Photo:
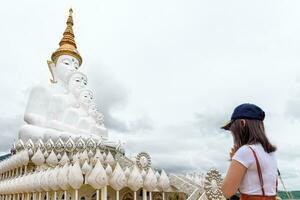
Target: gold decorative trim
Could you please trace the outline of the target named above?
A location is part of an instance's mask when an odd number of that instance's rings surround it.
[[[74,37],[75,39],[75,36],[73,30],[73,16],[72,18],[73,11],[71,8],[69,11],[69,15],[66,23],[67,25],[67,26],[63,34],[63,37],[59,43],[59,48],[52,54],[51,59],[55,64],[59,56],[64,55],[70,55],[76,58],[79,62],[79,67],[82,63],[82,58],[77,49],[77,47]]]
[[[54,64],[54,62],[52,61],[47,60],[49,61],[47,61],[48,67],[48,68],[50,72],[52,78],[50,78],[50,82],[53,84],[57,83],[57,81],[55,79],[54,74],[52,68],[52,67]]]

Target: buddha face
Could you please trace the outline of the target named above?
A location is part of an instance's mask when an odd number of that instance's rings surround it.
[[[88,90],[84,89],[86,90],[82,90],[79,96],[79,100],[80,104],[85,105],[83,106],[88,106],[92,103],[93,99],[93,95],[92,91]]]
[[[87,76],[80,72],[76,71],[71,74],[69,79],[68,86],[69,91],[77,97],[84,88],[86,88],[87,82]]]
[[[95,121],[96,121],[97,124],[102,125],[104,122],[104,118],[103,114],[98,111],[96,117]]]
[[[88,111],[90,116],[95,117],[96,117],[97,113],[98,113],[98,109],[96,105],[95,104],[91,104],[89,107],[89,111]]]
[[[59,79],[65,82],[67,82],[67,79],[70,74],[78,69],[79,65],[79,61],[74,57],[69,55],[61,55],[57,60],[55,67],[56,75]]]

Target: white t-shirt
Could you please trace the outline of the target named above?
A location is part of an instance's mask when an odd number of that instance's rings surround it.
[[[245,145],[240,148],[236,152],[232,159],[233,159],[239,162],[247,168],[246,173],[242,181],[239,189],[241,193],[252,195],[262,195],[262,192],[258,175],[255,158],[251,150],[248,145]],[[277,161],[274,153],[269,153],[265,152],[261,144],[257,143],[258,144],[251,145],[257,156],[259,161],[262,173],[263,178],[265,195],[276,195],[276,181],[278,176],[277,169]]]

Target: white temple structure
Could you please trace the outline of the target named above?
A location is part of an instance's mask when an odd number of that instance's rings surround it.
[[[72,9],[70,9],[66,28],[58,48],[52,55],[48,65],[51,75],[51,82],[47,85],[38,85],[33,88],[30,93],[24,117],[25,124],[20,129],[17,142],[14,144],[10,154],[0,162],[0,200],[60,200],[64,199],[81,200],[166,200],[222,199],[219,188],[221,177],[217,170],[211,169],[207,175],[182,175],[168,174],[163,170],[156,171],[151,165],[151,158],[146,152],[140,152],[134,160],[126,157],[124,149],[120,143],[110,141],[107,129],[104,124],[104,117],[97,107],[94,102],[93,91],[88,89],[88,77],[80,71],[82,66],[82,59],[79,53],[74,39]]]

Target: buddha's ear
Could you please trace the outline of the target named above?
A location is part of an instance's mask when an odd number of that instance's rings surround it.
[[[47,62],[49,71],[50,71],[51,76],[50,81],[52,83],[57,83],[57,82],[54,75],[53,70],[55,66],[55,63],[53,61],[49,61],[49,59]]]

